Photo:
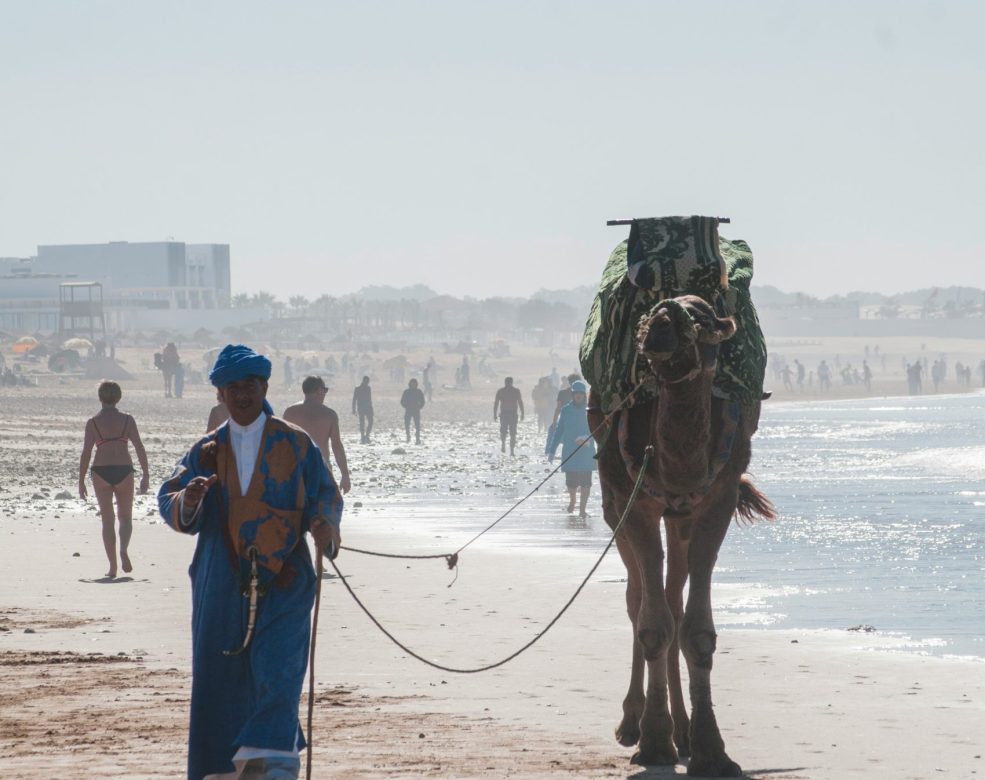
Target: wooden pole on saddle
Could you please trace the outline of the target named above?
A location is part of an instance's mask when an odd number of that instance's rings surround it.
[[[632,225],[637,219],[613,219],[607,220],[606,225],[609,226]],[[716,218],[719,223],[730,224],[731,220],[728,218],[719,217]]]

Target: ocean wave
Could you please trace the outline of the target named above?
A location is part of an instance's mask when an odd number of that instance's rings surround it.
[[[977,479],[985,479],[985,446],[968,446],[964,447],[932,448],[898,455],[894,460],[894,465],[901,466],[917,467],[934,474]]]

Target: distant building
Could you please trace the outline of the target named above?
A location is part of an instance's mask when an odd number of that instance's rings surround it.
[[[103,286],[108,326],[115,330],[189,320],[187,315],[166,313],[198,309],[202,320],[215,320],[202,310],[229,310],[231,298],[230,250],[228,244],[189,244],[174,241],[130,243],[124,241],[95,244],[39,245],[36,258],[0,258],[0,328],[17,331],[52,331],[58,322],[59,285],[63,283],[98,282]]]

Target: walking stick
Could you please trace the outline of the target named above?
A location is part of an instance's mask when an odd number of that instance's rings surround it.
[[[311,780],[312,776],[313,714],[315,695],[315,653],[323,574],[323,563],[322,552],[316,548],[316,580],[315,601],[312,622],[309,655],[309,694],[307,718],[307,746],[306,769],[306,780]],[[334,543],[327,552],[333,560],[337,553]]]

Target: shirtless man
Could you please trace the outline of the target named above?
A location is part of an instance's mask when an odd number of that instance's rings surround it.
[[[495,393],[493,416],[494,420],[500,419],[501,451],[505,453],[506,439],[508,434],[510,439],[510,455],[514,456],[517,437],[518,414],[521,421],[524,417],[524,410],[522,396],[519,390],[513,386],[513,377],[505,377],[504,386]]]
[[[307,376],[302,383],[303,402],[290,406],[283,412],[283,419],[303,429],[311,438],[319,449],[326,464],[331,472],[331,463],[328,456],[330,443],[332,453],[341,473],[339,486],[343,493],[348,493],[351,487],[349,471],[345,452],[340,436],[338,415],[334,410],[324,405],[324,400],[327,388],[320,376]]]
[[[227,408],[221,399],[221,395],[217,390],[217,404],[210,409],[206,433],[210,432],[218,427],[229,419],[229,413]]]

